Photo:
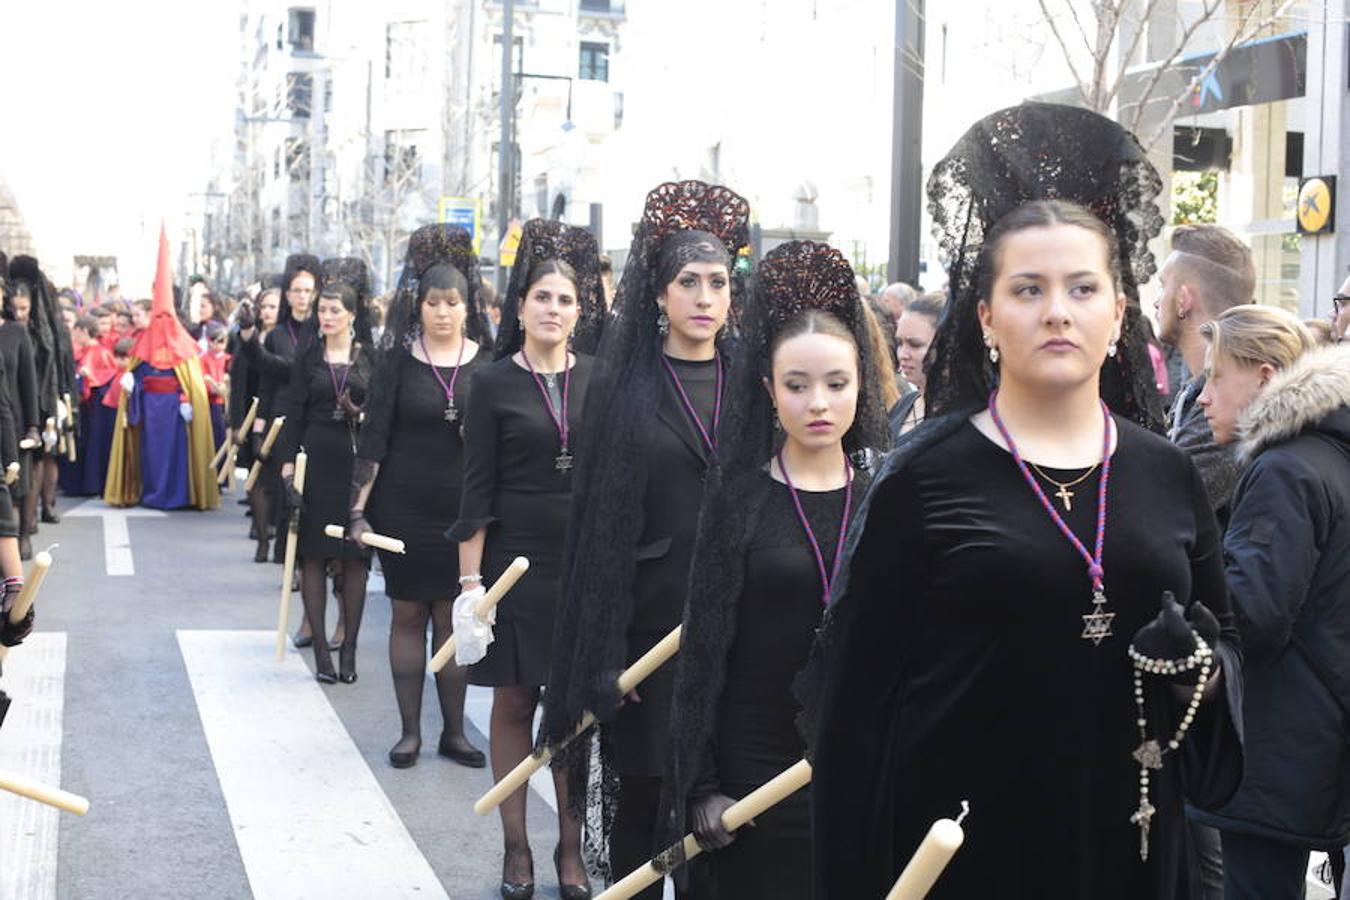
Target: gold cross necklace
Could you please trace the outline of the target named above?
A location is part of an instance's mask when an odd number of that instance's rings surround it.
[[[1078,478],[1066,483],[1062,483],[1046,475],[1044,471],[1034,463],[1027,462],[1040,477],[1054,485],[1059,489],[1054,495],[1061,501],[1066,512],[1071,511],[1073,498],[1076,494],[1068,489],[1082,483],[1096,471],[1100,463],[1094,465]]]

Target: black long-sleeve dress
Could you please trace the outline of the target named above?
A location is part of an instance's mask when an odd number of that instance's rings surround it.
[[[297,450],[303,449],[308,455],[303,494],[304,504],[300,519],[298,553],[308,559],[355,558],[368,556],[369,552],[345,540],[326,536],[323,529],[329,524],[347,527],[353,468],[360,424],[338,408],[338,386],[358,408],[364,403],[373,370],[370,354],[355,344],[350,365],[329,365],[324,359],[324,344],[317,340],[301,350],[294,363],[285,396],[287,422],[276,459],[280,466],[294,461]]]
[[[42,423],[39,411],[37,377],[32,344],[26,325],[13,321],[6,321],[0,328],[0,356],[3,356],[5,371],[4,387],[15,422],[16,433],[20,436],[31,428],[41,430]],[[9,489],[15,501],[27,496],[31,479],[31,452],[20,450],[21,476]]]
[[[936,898],[1090,897],[1111,900],[1172,900],[1187,897],[1184,799],[1206,806],[1231,794],[1240,779],[1241,660],[1225,585],[1217,527],[1195,467],[1168,442],[1119,418],[1110,479],[1103,569],[1114,634],[1095,646],[1081,637],[1093,597],[1085,562],[1053,524],[1007,452],[984,436],[965,416],[953,415],[924,423],[888,460],[850,537],[844,573],[821,645],[828,672],[818,726],[812,789],[817,897],[883,897],[935,819],[956,815],[963,799],[971,803],[965,843],[929,896]],[[1140,743],[1128,646],[1134,634],[1157,615],[1164,590],[1186,604],[1200,600],[1219,617],[1224,691],[1203,705],[1179,752],[1152,776],[1153,819],[1147,863],[1140,859],[1140,831],[1130,820],[1139,803],[1139,767],[1131,755]],[[1184,708],[1157,678],[1148,677],[1148,735],[1166,743]],[[1065,522],[1088,547],[1093,545],[1099,470],[1081,484]],[[1064,483],[1083,473],[1045,471]]]
[[[562,555],[571,494],[571,470],[559,471],[556,462],[560,454],[559,433],[533,375],[507,356],[474,372],[465,417],[464,483],[459,518],[447,534],[454,541],[464,542],[485,526],[487,531],[481,570],[484,585],[491,585],[517,555],[530,559],[530,569],[497,608],[495,638],[484,659],[470,668],[470,683],[487,686],[544,685],[547,681],[555,610],[559,599]],[[591,369],[591,358],[577,355],[571,369],[568,390],[569,444],[573,456],[586,451],[576,445]],[[555,393],[561,394],[564,378],[557,372]]]
[[[714,721],[703,752],[704,767],[689,801],[715,791],[739,799],[801,760],[807,749],[796,723],[801,708],[793,692],[793,682],[806,664],[824,612],[819,567],[786,485],[760,472],[748,500],[758,507],[746,549],[742,589],[727,617],[724,679]],[[710,855],[691,871],[690,889],[695,897],[778,900],[812,897],[809,790],[795,793],[756,819],[756,827],[740,829],[733,845]],[[827,572],[832,571],[846,504],[854,511],[867,485],[866,475],[857,474],[853,483],[851,504],[847,488],[818,492],[798,490],[798,497],[822,553]],[[691,598],[687,620],[692,642],[708,604],[726,604],[724,598]],[[674,689],[682,694],[682,680],[704,677],[702,672],[684,667]]]
[[[487,354],[483,349],[459,367],[458,379],[454,367],[436,367],[447,386],[454,380],[455,405],[461,416],[452,422],[446,420],[447,395],[429,365],[401,347],[388,352],[399,354],[397,366],[385,369],[398,383],[383,386],[391,400],[386,409],[369,408],[358,455],[381,466],[365,508],[374,531],[405,541],[405,555],[378,551],[389,598],[426,603],[453,600],[458,592],[458,555],[455,546],[446,542],[445,533],[459,515],[463,474],[464,444],[461,432],[462,416],[469,400],[473,373],[483,367]]]

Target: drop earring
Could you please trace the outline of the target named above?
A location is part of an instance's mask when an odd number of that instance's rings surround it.
[[[992,364],[997,365],[1000,355],[997,347],[994,345],[991,333],[984,333],[983,340],[988,349],[989,359]]]
[[[668,336],[670,328],[670,321],[666,312],[664,309],[660,309],[656,321],[658,334],[662,337]]]
[[[1108,345],[1107,352],[1107,356],[1114,358],[1118,352],[1118,338],[1113,338]]]
[[[779,417],[776,407],[773,412],[773,429],[776,433],[782,431],[781,419]]]

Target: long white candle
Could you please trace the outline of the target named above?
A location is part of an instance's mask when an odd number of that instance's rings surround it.
[[[963,811],[955,821],[944,818],[936,821],[888,894],[886,900],[922,900],[929,892],[964,841],[964,834],[961,823],[969,812],[969,803],[962,801]]]

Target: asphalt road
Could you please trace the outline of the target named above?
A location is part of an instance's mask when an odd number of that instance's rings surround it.
[[[468,770],[434,754],[441,726],[430,683],[424,699],[423,752],[417,767],[395,771],[385,757],[400,732],[387,659],[389,611],[378,576],[372,579],[358,654],[358,683],[320,687],[309,675],[313,656],[288,648],[285,663],[275,663],[272,650],[281,566],[253,563],[242,510],[228,495],[221,510],[127,518],[134,575],[108,575],[101,502],[91,501],[75,515],[77,501],[63,501],[61,524],[42,526],[35,547],[60,543],[39,600],[38,633],[8,659],[1,682],[15,702],[0,738],[0,768],[58,775],[61,786],[91,799],[88,816],[32,814],[38,805],[8,797],[0,808],[0,898],[62,898],[443,897],[487,900],[498,896],[501,832],[496,817],[475,817],[471,804],[491,784],[487,770]],[[557,821],[539,793],[531,793],[529,821],[540,897],[557,896],[550,862]],[[486,750],[487,696],[471,694],[470,738]],[[385,864],[372,868],[372,853],[357,860],[362,844],[376,847]],[[411,882],[406,872],[422,867],[433,874],[429,884]],[[293,601],[292,627],[299,622],[299,596]],[[289,769],[267,769],[280,759]]]

